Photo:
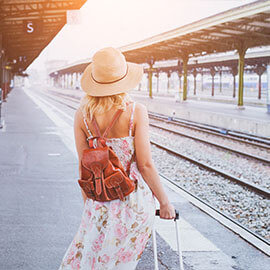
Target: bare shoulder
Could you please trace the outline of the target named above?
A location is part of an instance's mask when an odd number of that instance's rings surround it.
[[[146,106],[140,103],[136,103],[135,113],[137,117],[135,118],[139,118],[144,117],[144,118],[148,116],[148,114]]]
[[[81,117],[82,118],[83,116],[82,112],[80,108],[77,108],[76,112],[75,110],[75,117]]]
[[[83,114],[80,108],[78,108],[75,112],[74,119],[74,123],[77,124],[77,125],[83,121]]]

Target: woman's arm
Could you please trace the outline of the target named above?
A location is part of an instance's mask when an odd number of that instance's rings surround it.
[[[143,105],[137,103],[136,106],[134,122],[135,120],[135,147],[137,163],[138,168],[144,179],[158,200],[160,204],[160,218],[170,219],[175,217],[175,211],[173,205],[171,205],[160,181],[158,173],[154,165],[151,154],[151,150],[149,136],[149,122],[147,110]]]
[[[89,148],[87,142],[86,138],[87,138],[81,126],[83,122],[83,118],[82,113],[79,108],[75,113],[74,124],[74,130],[75,142],[78,156],[79,168],[79,176],[81,179],[81,161],[83,150]],[[82,188],[81,191],[84,203],[85,203],[87,197]]]

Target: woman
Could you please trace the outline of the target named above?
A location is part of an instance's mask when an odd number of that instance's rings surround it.
[[[126,170],[130,161],[130,179],[134,181],[136,187],[134,191],[126,197],[126,201],[116,200],[105,202],[100,202],[87,198],[83,190],[81,190],[84,202],[84,208],[80,226],[77,233],[65,254],[59,269],[108,270],[130,270],[135,269],[139,259],[151,234],[155,213],[155,205],[154,196],[158,199],[160,206],[160,218],[171,219],[175,217],[175,211],[163,189],[157,172],[152,161],[148,131],[148,116],[146,108],[142,104],[132,102],[126,92],[134,88],[141,80],[143,72],[142,66],[132,63],[126,62],[125,58],[119,50],[112,48],[104,48],[96,53],[93,57],[92,62],[84,71],[81,81],[82,89],[86,92],[86,96],[82,99],[80,108],[76,111],[74,126],[75,139],[79,162],[81,160],[83,150],[88,148],[87,140],[93,136],[97,135],[91,121],[94,116],[102,135],[110,123],[115,112],[119,109],[123,110],[118,119],[107,135],[107,145],[111,146]],[[135,159],[132,158],[134,153]],[[81,168],[79,170],[81,176]]]

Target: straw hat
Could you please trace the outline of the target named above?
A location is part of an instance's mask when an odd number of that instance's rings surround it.
[[[143,66],[133,63],[127,62],[123,54],[117,49],[111,47],[107,47],[96,52],[93,57],[91,62],[86,68],[82,76],[81,81],[81,87],[88,95],[93,96],[109,96],[117,94],[126,92],[136,87],[142,78],[143,72]]]

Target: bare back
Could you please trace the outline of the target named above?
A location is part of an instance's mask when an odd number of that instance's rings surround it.
[[[129,129],[132,116],[132,111],[134,110],[133,105],[133,103],[131,103],[127,106],[127,110],[122,112],[112,128],[109,132],[106,137],[109,138],[120,138],[130,136],[134,136],[135,130],[133,125],[133,127],[130,135]],[[95,118],[99,127],[101,134],[103,134],[106,129],[111,122],[113,117],[117,110],[117,109],[113,108],[109,111],[103,114],[99,114],[95,115]],[[81,126],[81,127],[88,138],[89,134],[87,127],[87,125],[90,131],[93,136],[96,136],[95,131],[93,124],[88,120],[90,119],[85,119],[86,123]]]

